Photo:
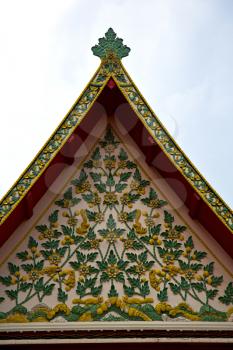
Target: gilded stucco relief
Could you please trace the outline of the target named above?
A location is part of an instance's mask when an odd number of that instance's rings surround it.
[[[63,192],[53,203],[27,238],[10,258],[1,266],[0,275],[0,323],[10,322],[103,321],[165,321],[170,320],[205,321],[228,321],[232,319],[233,307],[233,284],[229,277],[195,237],[186,225],[173,211],[168,201],[143,170],[140,164],[132,157],[111,128],[108,128],[104,135],[70,180]]]

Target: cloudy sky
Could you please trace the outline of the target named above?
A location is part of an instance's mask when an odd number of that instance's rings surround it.
[[[122,62],[146,99],[187,155],[210,183],[229,205],[233,206],[233,159],[232,155],[233,143],[233,67],[233,0],[227,0],[53,0],[0,0],[0,154],[1,158],[0,185],[1,198],[29,163],[51,134],[81,92],[99,64],[99,59],[92,55],[91,48],[111,26],[131,49],[130,55]]]

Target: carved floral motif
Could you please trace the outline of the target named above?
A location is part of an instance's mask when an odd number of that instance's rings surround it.
[[[3,305],[15,304],[8,312],[0,312],[0,322],[12,322],[51,321],[61,315],[66,321],[130,320],[143,320],[148,321],[182,317],[188,320],[226,321],[232,313],[232,308],[227,311],[227,307],[233,304],[233,282],[226,283],[221,275],[215,273],[214,262],[207,260],[207,253],[198,249],[192,236],[186,226],[179,224],[168,208],[168,203],[160,197],[152,184],[142,173],[139,167],[129,156],[110,128],[84,164],[78,175],[72,179],[65,191],[55,202],[56,208],[49,213],[48,219],[35,227],[35,231],[28,241],[27,249],[17,252],[17,262],[8,262],[9,274],[0,276],[0,282],[5,289],[0,299]],[[46,305],[49,295],[58,300],[58,304],[51,308]],[[215,309],[215,300],[227,306],[224,312]],[[28,302],[35,305],[28,311]],[[226,287],[223,293],[220,286],[224,283]]]

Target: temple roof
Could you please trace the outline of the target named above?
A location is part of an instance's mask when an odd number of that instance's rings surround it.
[[[129,54],[130,49],[123,43],[122,39],[117,38],[116,33],[110,28],[103,38],[99,39],[99,43],[92,48],[93,54],[101,58],[101,63],[97,70],[84,90],[69,111],[58,127],[23,173],[2,199],[0,206],[0,223],[4,230],[6,230],[6,223],[11,215],[23,201],[30,202],[30,198],[33,194],[33,188],[58,155],[62,148],[72,143],[72,134],[77,131],[78,127],[87,115],[97,100],[102,98],[101,97],[104,90],[107,86],[111,89],[114,85],[119,91],[149,134],[155,144],[163,153],[172,165],[192,189],[194,198],[190,205],[197,209],[200,201],[212,212],[217,222],[221,222],[222,232],[226,232],[230,239],[232,239],[233,227],[233,218],[232,211],[195,167],[169,133],[143,97],[122,64],[121,59]],[[227,238],[226,246],[230,242]]]
[[[101,64],[84,90],[44,146],[5,196],[0,204],[0,305],[0,344],[42,344],[52,342],[65,344],[95,342],[94,348],[102,347],[101,342],[145,342],[149,344],[166,340],[174,342],[198,342],[216,339],[222,342],[232,342],[233,300],[232,264],[233,224],[232,211],[198,171],[162,124],[139,91],[122,64],[121,59],[129,54],[130,50],[110,27],[97,46],[92,47],[93,53],[101,59]]]

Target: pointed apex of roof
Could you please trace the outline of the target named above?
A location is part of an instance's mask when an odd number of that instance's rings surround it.
[[[99,43],[93,47],[92,46],[92,51],[94,55],[100,57],[101,60],[104,60],[112,56],[113,56],[121,60],[124,57],[128,56],[129,52],[130,52],[130,48],[125,45],[123,45],[123,39],[118,38],[117,35],[112,28],[109,28],[107,32],[105,33],[105,37],[99,39]]]

